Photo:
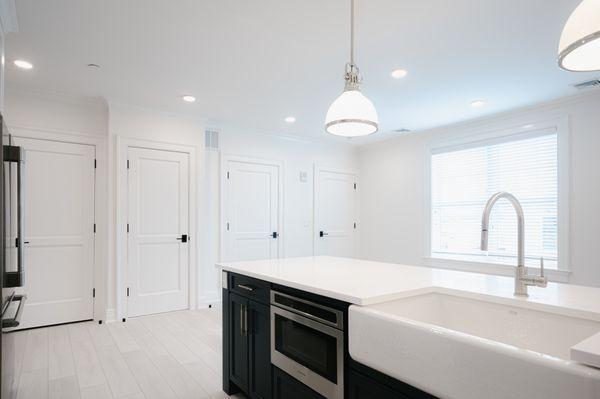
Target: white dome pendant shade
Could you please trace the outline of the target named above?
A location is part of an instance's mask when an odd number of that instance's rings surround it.
[[[331,104],[326,115],[325,126],[327,132],[334,135],[346,137],[357,137],[369,135],[377,132],[378,128],[378,116],[375,108],[372,102],[362,94],[359,87],[360,83],[359,69],[354,62],[354,0],[351,0],[351,52],[350,57],[351,61],[346,66],[345,79],[346,83],[343,93]]]
[[[326,117],[325,126],[328,133],[345,137],[356,137],[369,135],[378,131],[378,118],[376,110],[374,106],[370,100],[362,94],[358,87],[358,83],[351,83],[358,80],[358,69],[354,66],[348,63],[346,77],[347,82],[345,90],[331,105],[328,110]]]
[[[583,0],[570,16],[566,23],[560,38],[558,62],[560,67],[566,70],[573,71],[593,71],[600,70],[600,0]]]

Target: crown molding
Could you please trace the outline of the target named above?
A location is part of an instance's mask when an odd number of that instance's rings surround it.
[[[465,133],[482,129],[491,130],[498,128],[514,127],[520,124],[526,124],[539,122],[539,120],[547,120],[563,117],[568,113],[565,108],[596,101],[600,101],[600,89],[592,89],[588,92],[580,93],[513,109],[477,118],[420,130],[415,130],[397,137],[391,137],[374,142],[362,144],[359,149],[372,149],[389,145],[415,135],[423,136],[428,135],[442,134],[459,131]]]
[[[0,34],[3,38],[9,33],[14,32],[18,32],[18,24],[15,0],[0,0]]]

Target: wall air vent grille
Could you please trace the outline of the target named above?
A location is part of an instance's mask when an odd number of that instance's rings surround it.
[[[211,150],[215,151],[219,149],[219,131],[215,129],[207,129],[205,132],[205,147],[207,150]]]
[[[600,87],[600,78],[596,78],[591,80],[574,84],[572,86],[579,90],[583,90],[592,88],[596,87]]]

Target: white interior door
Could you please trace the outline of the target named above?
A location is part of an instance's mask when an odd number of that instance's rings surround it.
[[[274,259],[280,256],[279,220],[280,202],[279,165],[237,160],[226,160],[224,196],[224,214],[225,218],[224,247],[223,259],[228,261],[243,260]]]
[[[95,146],[34,139],[14,138],[14,144],[25,148],[24,177],[24,246],[25,283],[23,290],[28,297],[19,328],[24,328],[93,319],[94,216]]]
[[[354,257],[355,251],[355,244],[356,220],[355,216],[356,198],[356,174],[352,173],[329,170],[316,167],[315,172],[315,254],[345,257]]]
[[[189,243],[185,239],[189,233],[189,154],[185,153],[152,149],[128,147],[128,221],[129,225],[127,278],[128,284],[128,316],[136,316],[185,309],[189,308]]]

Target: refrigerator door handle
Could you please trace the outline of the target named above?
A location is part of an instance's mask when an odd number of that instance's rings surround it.
[[[23,170],[23,166],[25,159],[25,154],[22,147],[17,146],[5,145],[3,148],[4,161],[16,165],[16,237],[15,243],[16,249],[16,261],[17,271],[8,271],[4,270],[5,274],[5,287],[21,287],[24,283],[24,245],[22,245],[24,232],[23,225]]]
[[[16,165],[17,165],[17,233],[18,241],[21,242],[23,241],[23,197],[22,193],[23,189],[22,174],[22,155],[19,160]],[[23,245],[19,245],[17,249],[17,270],[19,281],[19,286],[23,286],[24,272],[24,264],[23,260],[24,250]]]

